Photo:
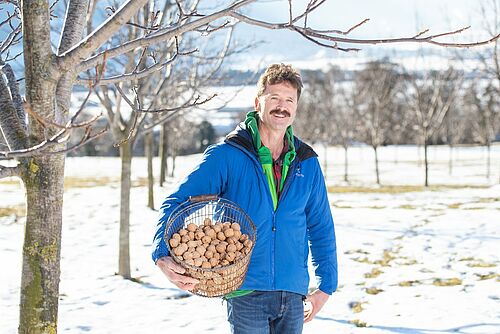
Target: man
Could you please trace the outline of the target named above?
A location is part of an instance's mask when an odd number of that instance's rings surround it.
[[[245,120],[223,142],[207,149],[200,164],[181,183],[178,188],[163,204],[153,247],[153,260],[172,283],[184,290],[191,290],[199,281],[184,275],[185,270],[170,258],[163,238],[166,222],[172,210],[191,195],[217,194],[236,203],[250,216],[257,228],[257,239],[251,258],[247,274],[240,289],[226,296],[229,322],[233,333],[302,333],[303,323],[311,321],[337,287],[337,263],[334,227],[324,180],[316,154],[311,148],[293,135],[291,126],[295,118],[302,85],[300,74],[288,64],[274,64],[269,66],[259,80],[254,112],[249,112]],[[310,248],[318,285],[318,289],[307,296],[313,308],[304,311],[304,301],[308,291],[309,277],[307,267]]]

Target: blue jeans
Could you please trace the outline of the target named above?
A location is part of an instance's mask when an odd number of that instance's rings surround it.
[[[283,291],[255,291],[247,295],[233,298],[227,300],[227,306],[228,320],[233,334],[295,334],[302,333],[303,326],[304,312],[303,296],[295,293]]]

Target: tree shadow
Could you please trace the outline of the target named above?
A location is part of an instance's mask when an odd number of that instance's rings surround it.
[[[476,324],[472,324],[449,328],[447,329],[432,329],[418,328],[400,327],[396,327],[373,325],[369,325],[366,327],[373,328],[383,330],[385,331],[403,334],[421,334],[444,333],[460,333],[464,334],[479,333],[478,330],[482,327],[493,327],[486,332],[480,332],[483,333],[500,333],[500,323],[480,323]],[[332,321],[343,324],[347,325],[356,326],[350,322],[346,320],[340,320],[329,317],[320,316],[316,316],[315,319],[322,320]],[[468,332],[473,328],[474,332]]]

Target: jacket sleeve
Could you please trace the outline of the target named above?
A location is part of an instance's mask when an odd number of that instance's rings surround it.
[[[328,294],[332,294],[337,289],[338,281],[337,262],[336,241],[333,221],[324,178],[318,161],[315,157],[315,170],[312,190],[306,208],[306,213],[309,239],[313,264],[318,287],[322,291]]]
[[[167,246],[164,240],[164,235],[168,219],[173,210],[179,205],[188,200],[190,196],[213,194],[221,195],[224,191],[227,180],[227,154],[224,154],[223,149],[220,144],[209,147],[204,153],[201,161],[187,177],[181,181],[176,190],[169,196],[164,201],[160,209],[160,213],[152,246],[152,258],[155,263],[159,258],[169,255]]]

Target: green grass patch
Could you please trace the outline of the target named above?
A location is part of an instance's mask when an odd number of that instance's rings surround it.
[[[358,319],[352,319],[354,320],[350,320],[349,323],[355,325],[357,327],[363,328],[368,327],[367,323]]]
[[[403,257],[400,258],[405,260],[407,261],[399,262],[396,264],[406,266],[413,265],[414,265],[418,263],[415,259],[410,259]]]
[[[362,302],[352,301],[354,302],[350,302],[349,305],[350,309],[355,313],[359,313],[363,311],[364,310],[363,305],[364,304],[366,304],[366,302]]]
[[[404,204],[399,206],[396,208],[403,209],[412,210],[417,209],[417,207],[413,205],[408,204]]]
[[[482,261],[475,261],[477,262],[468,263],[467,266],[475,268],[487,268],[496,267],[496,264],[492,263],[490,263]]]
[[[403,287],[409,287],[422,284],[422,282],[418,280],[406,280],[408,281],[403,281],[398,283],[398,286]]]
[[[375,278],[379,276],[379,275],[383,273],[379,268],[373,268],[370,273],[365,273],[364,276],[366,278]]]
[[[412,192],[433,191],[438,191],[454,189],[462,189],[466,188],[475,189],[484,189],[489,188],[489,186],[469,185],[432,185],[428,187],[413,185],[390,185],[386,186],[377,187],[349,186],[328,186],[327,188],[329,193],[380,193],[395,194]]]
[[[441,286],[439,287],[446,286],[451,286],[462,285],[462,280],[458,278],[451,278],[447,279],[435,278],[432,284],[436,286]]]
[[[85,188],[107,186],[113,184],[120,185],[120,177],[113,178],[109,177],[90,177],[86,178],[70,177],[65,177],[64,184],[65,189],[76,188]],[[147,178],[142,177],[142,178],[135,179],[131,181],[131,187],[143,187],[147,186]]]
[[[377,264],[381,266],[389,266],[390,262],[396,258],[394,255],[395,253],[388,250],[384,250],[383,255],[381,259],[375,261],[374,264]]]
[[[65,177],[64,182],[64,189],[77,188],[86,188],[95,187],[106,186],[110,184],[119,182],[119,178],[101,177],[78,178],[76,177]]]
[[[497,278],[497,277],[500,278],[500,275],[492,272],[491,272],[487,274],[481,274],[475,273],[475,274],[479,279],[480,280],[487,280]]]
[[[361,249],[352,249],[354,250],[349,250],[344,252],[344,254],[363,254],[367,255],[370,253]]]
[[[344,205],[340,205],[333,203],[332,206],[336,208],[343,209],[352,209],[353,207],[354,206]]]
[[[357,258],[352,258],[352,260],[360,263],[372,264],[376,264],[372,261],[371,261],[366,257],[355,257]]]
[[[480,198],[476,201],[474,202],[479,203],[489,203],[500,202],[500,198],[491,198],[487,197],[489,198]]]
[[[19,185],[21,181],[19,180],[21,179],[12,179],[6,180],[8,179],[2,179],[1,181],[0,179],[0,184],[9,185]]]
[[[13,205],[15,206],[7,207],[0,207],[0,217],[5,217],[13,215],[20,217],[25,217],[26,215],[26,210],[25,205]]]
[[[373,287],[369,288],[366,288],[365,291],[366,293],[371,295],[375,295],[379,294],[379,293],[384,291],[384,290]]]

